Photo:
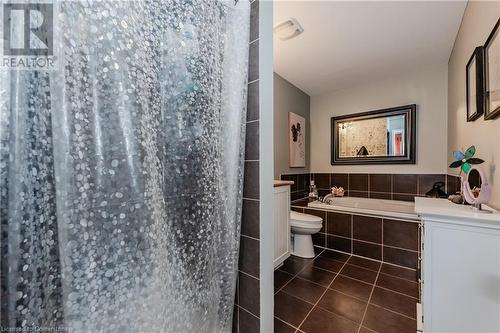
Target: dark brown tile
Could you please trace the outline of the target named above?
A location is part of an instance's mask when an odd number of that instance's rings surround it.
[[[296,211],[302,213],[304,212],[304,208],[299,207],[291,206],[291,210],[294,211]]]
[[[376,260],[382,260],[382,246],[377,244],[370,243],[361,241],[353,240],[353,254]]]
[[[368,174],[349,174],[349,191],[368,191]]]
[[[245,148],[245,160],[259,160],[259,121],[255,121],[247,124],[246,125]]]
[[[395,248],[384,246],[383,249],[383,261],[389,263],[410,268],[416,270],[418,261],[418,256],[417,252],[410,251],[402,249]]]
[[[314,173],[313,175],[313,179],[317,188],[320,189],[329,189],[331,188],[330,183],[330,174],[326,173]]]
[[[441,182],[445,183],[446,182],[446,178],[444,174],[422,174],[418,175],[418,191],[417,193],[421,195],[425,195],[426,193],[427,192],[433,188],[433,184],[437,182]],[[443,185],[442,190],[445,191],[445,187]]]
[[[391,200],[392,200],[392,195],[391,193],[381,192],[369,192],[369,197],[374,199]]]
[[[248,82],[256,81],[259,77],[259,41],[256,41],[251,44],[250,43],[249,52],[249,56],[248,77]]]
[[[259,120],[259,82],[253,82],[248,85],[247,102],[247,121]]]
[[[396,220],[384,219],[383,224],[383,235],[384,245],[386,245],[417,251],[419,246],[418,241],[419,232],[418,223],[412,222],[405,222]]]
[[[318,246],[324,248],[326,247],[326,234],[322,233],[317,233],[312,235],[313,245]]]
[[[346,262],[350,257],[350,255],[334,251],[328,250],[323,251],[320,256],[326,258],[331,259],[342,262]]]
[[[395,193],[412,194],[416,194],[417,192],[417,175],[413,174],[394,174],[393,177],[393,192]]]
[[[324,197],[332,192],[330,191],[332,190],[327,190],[319,189],[318,192],[319,197]]]
[[[327,247],[330,249],[336,250],[348,253],[351,253],[351,239],[349,238],[345,238],[341,237],[333,236],[327,234]]]
[[[310,181],[310,174],[299,174],[298,177],[297,182],[297,186],[298,190],[305,190],[309,191]]]
[[[313,266],[336,273],[340,271],[344,263],[335,260],[331,260],[324,257],[319,256],[314,260],[313,265]]]
[[[416,324],[416,320],[411,319],[394,313],[380,307],[370,304],[366,313],[365,318],[362,325],[367,327],[378,332],[385,333],[415,333],[417,328]]]
[[[294,333],[296,330],[297,329],[280,320],[276,318],[274,320],[274,332],[277,333]]]
[[[260,256],[259,241],[241,235],[240,242],[239,265],[239,270],[251,275],[259,279],[259,274],[260,262],[259,258]]]
[[[370,302],[371,303],[407,316],[416,319],[416,309],[417,299],[410,297],[381,288],[375,287],[371,297]]]
[[[260,220],[259,207],[259,201],[243,199],[242,208],[241,234],[251,237],[256,238],[260,238],[259,227]]]
[[[390,174],[370,174],[369,179],[369,191],[372,192],[392,192],[392,175]]]
[[[362,281],[373,284],[374,283],[377,276],[377,272],[370,270],[365,269],[360,267],[347,264],[344,267],[340,273],[340,274]]]
[[[280,270],[295,275],[307,265],[311,263],[313,259],[307,260],[309,259],[302,259],[297,257],[291,256],[284,261],[282,266],[278,268]]]
[[[239,299],[238,304],[254,315],[256,316],[260,316],[260,297],[257,295],[260,295],[260,287],[259,280],[243,273],[239,273],[239,278],[238,282],[239,290]]]
[[[260,331],[260,322],[259,318],[254,316],[248,312],[241,308],[239,310],[239,319],[238,317],[239,325],[239,333],[259,333]]]
[[[356,333],[358,329],[358,325],[351,321],[343,317],[330,312],[324,310],[316,306],[311,313],[307,318],[300,328],[300,330],[306,333]]]
[[[298,276],[303,279],[310,281],[325,287],[328,287],[333,280],[336,274],[332,272],[321,269],[311,265],[304,268]]]
[[[358,240],[362,240],[380,244],[382,243],[382,219],[371,217],[353,215],[353,238]]]
[[[352,256],[348,261],[347,263],[353,265],[364,268],[369,269],[374,271],[378,271],[381,265],[382,264],[378,261],[371,260],[357,257],[356,256]]]
[[[359,281],[340,275],[338,275],[333,282],[330,288],[339,291],[343,293],[368,302],[373,285],[369,284]]]
[[[253,199],[259,199],[259,161],[246,161],[244,165],[245,165],[244,176],[244,180],[243,197]]]
[[[281,176],[281,180],[286,180],[295,182],[291,185],[290,191],[291,189],[291,192],[294,192],[298,190],[298,185],[297,187],[298,181],[298,175],[294,174],[282,174]]]
[[[250,26],[250,36],[249,41],[251,42],[255,40],[259,37],[259,1],[254,1],[251,5]]]
[[[274,271],[274,286],[275,292],[281,288],[288,282],[293,278],[293,275],[289,274],[278,269]]]
[[[281,290],[291,295],[313,304],[317,302],[323,293],[327,289],[324,287],[319,285],[303,279],[296,277],[286,285],[285,284],[284,288]]]
[[[275,295],[274,300],[274,312],[276,317],[296,327],[298,327],[312,308],[314,306],[306,302],[281,291]]]
[[[401,194],[393,193],[392,198],[393,196],[393,200],[396,200],[410,202],[414,202],[415,200],[415,194]]]
[[[376,333],[378,332],[374,331],[362,326],[358,332],[359,333]]]
[[[234,305],[233,309],[232,326],[232,332],[234,333],[238,333],[239,326],[238,319],[238,313],[239,309],[237,305]]]
[[[348,194],[350,198],[351,197],[355,197],[368,198],[369,196],[369,195],[367,191],[356,191],[350,190]]]
[[[327,233],[329,234],[346,237],[350,238],[352,236],[351,229],[351,215],[347,214],[338,213],[332,212],[327,212]]]
[[[414,282],[418,282],[417,272],[416,270],[408,269],[391,265],[383,263],[382,267],[380,272],[383,273],[397,277],[409,280]]]
[[[358,299],[352,297],[339,292],[335,290],[329,289],[323,296],[319,302],[318,306],[328,311],[335,313],[358,323],[361,324],[362,318],[367,305],[367,303]]]
[[[376,282],[376,286],[382,287],[383,288],[392,290],[415,298],[419,298],[419,290],[417,282],[412,282],[407,280],[380,273]]]
[[[460,185],[461,187],[460,181],[458,177],[454,175],[447,175],[446,178],[447,181],[446,190],[449,195],[454,194],[458,192],[460,192]]]
[[[339,187],[343,187],[346,192],[349,188],[349,176],[348,174],[336,173],[332,173],[331,176],[331,187],[335,187],[333,186]]]

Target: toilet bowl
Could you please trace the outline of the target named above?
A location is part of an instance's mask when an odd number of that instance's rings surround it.
[[[291,211],[290,214],[290,220],[291,234],[292,238],[291,242],[292,255],[304,258],[313,258],[315,257],[312,239],[312,235],[320,231],[322,227],[322,218],[312,215]]]

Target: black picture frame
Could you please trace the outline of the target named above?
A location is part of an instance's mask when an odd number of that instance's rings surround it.
[[[491,120],[497,118],[500,114],[500,103],[496,107],[492,107],[492,93],[490,89],[489,79],[491,75],[490,73],[495,70],[500,71],[500,68],[493,68],[490,66],[489,51],[490,47],[494,45],[500,49],[500,35],[499,31],[500,21],[500,17],[497,21],[484,46],[484,85],[485,105],[484,118],[487,120]],[[499,81],[497,91],[495,91],[496,102],[499,103],[500,101],[500,83]]]
[[[484,114],[486,105],[485,101],[484,84],[484,49],[482,46],[476,47],[466,66],[466,105],[467,121],[470,122],[475,120]],[[471,88],[474,88],[475,94],[473,100],[471,100]],[[470,86],[474,83],[473,87]]]
[[[355,165],[378,164],[416,164],[416,142],[417,138],[416,131],[416,127],[417,107],[415,104],[401,106],[388,108],[348,115],[333,117],[331,119],[331,165]],[[396,156],[374,156],[352,157],[340,157],[339,152],[339,137],[338,122],[362,120],[375,118],[388,117],[397,115],[405,115],[405,122],[404,155]]]

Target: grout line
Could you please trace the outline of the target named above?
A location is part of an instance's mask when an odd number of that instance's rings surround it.
[[[249,314],[257,319],[261,320],[260,319],[260,318],[249,311],[243,307],[239,305],[235,305],[241,310],[243,310]]]
[[[260,281],[260,279],[255,277],[252,275],[243,271],[239,270],[237,271],[239,272],[258,281]],[[239,276],[238,279],[239,281]]]
[[[260,37],[257,37],[257,38],[249,42],[249,45],[253,44],[255,42],[259,41]]]
[[[248,236],[244,234],[241,234],[240,232],[240,238],[241,236],[249,239],[255,240],[260,242],[260,239],[259,238],[255,238],[250,236]]]
[[[387,291],[389,291],[400,295],[405,296],[409,298],[415,299],[418,303],[419,299],[418,298],[402,293],[394,290],[383,287],[379,285],[375,285],[375,287],[386,290]]]
[[[304,318],[298,327],[300,328],[306,320],[308,317],[317,306],[326,293],[328,291],[335,280],[347,263],[347,261],[351,258],[349,257],[342,266],[339,270],[339,271],[332,280],[328,286],[311,309]]]
[[[255,120],[246,121],[246,124],[251,124],[252,123],[259,122],[259,119],[255,119]]]
[[[249,85],[258,81],[260,80],[258,79],[254,79],[256,80],[249,81],[248,80],[247,85]]]
[[[371,292],[368,300],[367,303],[360,325],[357,332],[359,333],[361,330],[362,325],[363,327],[364,320],[369,307],[370,303],[375,287],[377,281],[379,276],[382,265],[379,268],[376,278],[373,284]]]
[[[416,318],[413,318],[409,316],[404,314],[387,308],[377,304],[373,303],[370,304],[372,305],[393,313],[407,318],[412,320],[416,321]]]
[[[273,294],[275,295],[279,292],[287,285],[296,277],[308,266],[313,264],[314,259],[316,259],[320,254],[324,252],[324,250],[318,254],[318,255],[313,258],[311,262],[305,265],[295,274],[292,274],[285,271],[281,271],[293,276],[292,277],[289,281],[288,281],[280,288]]]

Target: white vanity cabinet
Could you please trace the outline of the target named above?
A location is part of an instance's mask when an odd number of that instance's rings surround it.
[[[500,214],[496,212],[487,214],[474,211],[471,206],[456,205],[444,199],[416,198],[415,209],[423,220],[422,241],[422,267],[421,275],[423,318],[423,333],[468,332],[500,332]]]
[[[275,181],[274,186],[274,195],[273,199],[274,215],[273,219],[274,227],[274,268],[275,268],[282,264],[284,260],[290,256],[290,225],[289,221],[290,213],[290,184],[294,182],[282,182]]]

